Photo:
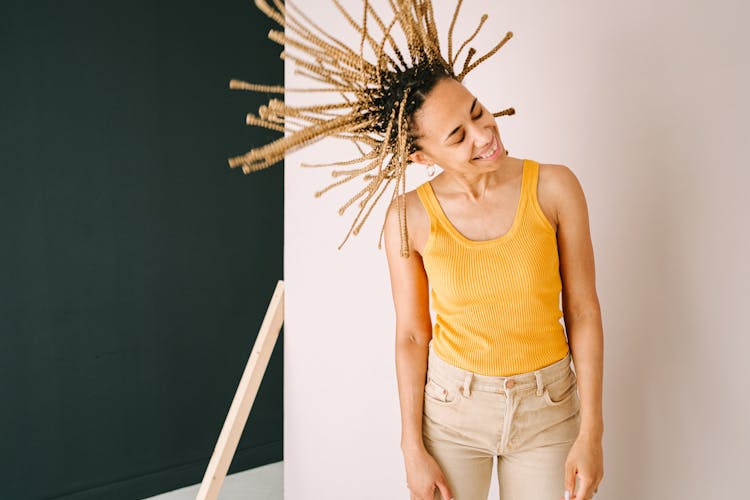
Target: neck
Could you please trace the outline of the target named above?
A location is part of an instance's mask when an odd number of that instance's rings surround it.
[[[477,200],[482,198],[488,190],[496,186],[504,184],[517,176],[517,168],[518,163],[523,161],[522,159],[506,156],[497,161],[497,168],[487,171],[476,173],[460,173],[446,170],[439,175],[443,178],[443,184],[449,192],[463,194],[468,198],[472,200]]]

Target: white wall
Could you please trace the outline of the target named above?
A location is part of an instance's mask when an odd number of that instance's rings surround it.
[[[504,143],[513,156],[569,165],[579,177],[588,199],[605,338],[605,475],[597,500],[743,498],[750,457],[748,374],[744,367],[750,349],[749,234],[748,186],[750,70],[748,66],[747,3],[740,1],[676,0],[483,2],[466,0],[456,30],[457,44],[464,40],[484,11],[491,15],[475,45],[481,55],[510,29],[515,36],[492,58],[463,81],[493,112],[514,105],[517,115],[497,118]],[[286,161],[285,254],[285,499],[408,499],[400,447],[400,419],[394,361],[394,313],[384,251],[376,248],[385,207],[385,195],[360,234],[337,250],[356,213],[353,206],[341,218],[336,211],[362,184],[337,187],[316,200],[311,193],[333,182],[328,169],[301,169],[298,163],[335,161],[355,154],[351,144],[329,140],[289,155]],[[359,41],[328,0],[295,2],[353,45]],[[445,41],[453,2],[435,1],[441,35]],[[426,180],[424,168],[414,164],[406,177],[408,190]],[[286,61],[286,86],[296,87],[308,84]],[[288,92],[287,103],[306,103],[312,96]],[[362,1],[341,1],[360,19]],[[380,13],[388,13],[386,0],[374,1]],[[498,498],[494,477],[491,498]]]

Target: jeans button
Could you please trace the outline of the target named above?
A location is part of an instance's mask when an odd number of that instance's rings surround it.
[[[516,382],[512,379],[508,379],[510,380],[506,380],[506,386],[507,388],[511,388],[514,387],[515,383]]]

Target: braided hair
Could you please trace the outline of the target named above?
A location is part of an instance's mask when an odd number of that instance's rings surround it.
[[[364,165],[331,171],[332,177],[343,177],[313,194],[318,197],[330,189],[357,178],[368,182],[337,210],[341,216],[350,205],[359,200],[359,210],[346,236],[339,246],[339,251],[351,234],[356,235],[391,182],[395,181],[391,202],[397,198],[401,233],[401,256],[408,257],[409,253],[404,197],[406,168],[409,163],[408,155],[418,149],[415,135],[409,126],[411,119],[435,84],[443,78],[453,78],[458,81],[501,48],[513,36],[511,31],[489,52],[472,63],[476,50],[470,47],[460,72],[456,73],[454,67],[460,53],[475,37],[488,17],[485,13],[472,34],[453,55],[452,34],[462,2],[458,0],[449,29],[447,60],[441,53],[431,0],[388,0],[394,17],[387,25],[368,0],[364,0],[361,24],[336,0],[331,0],[345,19],[360,35],[359,52],[354,50],[319,27],[291,1],[272,0],[273,8],[267,0],[255,0],[255,4],[262,12],[285,28],[284,32],[270,30],[267,37],[285,47],[279,57],[295,62],[295,72],[327,86],[302,89],[255,84],[235,79],[230,80],[230,88],[261,92],[315,92],[340,94],[344,101],[308,106],[288,106],[280,99],[270,99],[267,104],[259,107],[257,116],[249,113],[246,118],[246,124],[292,133],[228,160],[231,168],[240,166],[245,174],[271,166],[283,160],[285,154],[327,137],[337,137],[352,141],[360,153],[359,157],[332,163],[300,165],[307,168]],[[406,38],[408,61],[390,33],[397,24]],[[370,62],[364,55],[365,42],[371,47],[376,59]],[[288,54],[291,47],[305,53],[311,60]],[[515,114],[513,107],[492,114],[496,117]],[[373,22],[381,33],[379,42],[373,35]],[[377,244],[380,250],[385,221]]]

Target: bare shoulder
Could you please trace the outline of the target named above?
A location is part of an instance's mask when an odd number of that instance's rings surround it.
[[[566,206],[578,204],[583,196],[582,187],[574,171],[564,164],[540,163],[539,168],[538,193],[537,197],[542,210],[557,229],[560,219],[560,215]]]
[[[417,191],[415,189],[404,193],[403,201],[405,210],[408,241],[410,252],[415,251],[421,256],[422,250],[426,241],[429,231],[429,218],[427,213],[419,198]],[[391,226],[390,230],[392,234],[400,232],[398,199],[396,198],[390,203],[386,217],[386,226]],[[386,227],[386,232],[390,229]]]

